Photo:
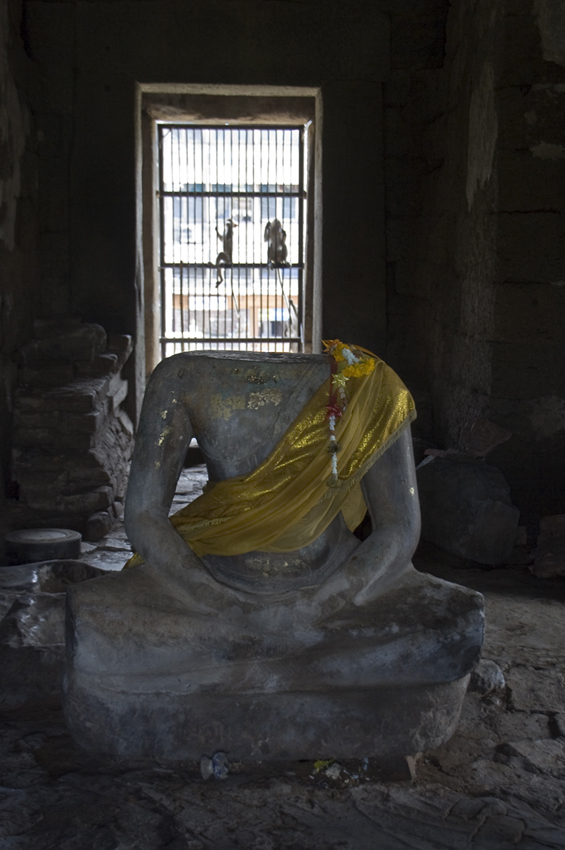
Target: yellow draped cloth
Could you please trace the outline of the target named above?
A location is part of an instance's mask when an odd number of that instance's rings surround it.
[[[327,407],[330,391],[330,378],[320,386],[267,458],[252,473],[217,482],[191,503],[169,518],[176,530],[197,555],[236,555],[253,551],[286,552],[301,548],[316,540],[341,510],[348,527],[352,530],[362,521],[366,509],[359,483],[370,467],[400,435],[416,414],[412,397],[397,375],[378,357],[371,374],[350,378],[347,382],[348,403],[343,415],[336,419],[335,436],[341,449],[337,455],[338,481],[329,485],[331,462]],[[134,555],[125,567],[144,563],[140,555]]]

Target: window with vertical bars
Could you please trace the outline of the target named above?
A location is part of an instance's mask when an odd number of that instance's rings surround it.
[[[304,128],[247,126],[229,127],[159,124],[159,202],[160,236],[161,353],[163,357],[182,351],[213,349],[301,352],[304,278],[304,253],[306,210],[304,184],[305,162]]]

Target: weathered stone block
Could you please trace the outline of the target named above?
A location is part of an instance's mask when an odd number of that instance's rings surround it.
[[[103,486],[94,490],[79,494],[75,494],[67,496],[59,496],[57,499],[57,507],[62,511],[67,511],[75,513],[92,513],[106,509],[114,500],[113,488],[109,486]]]
[[[94,435],[101,425],[103,417],[99,411],[94,411],[81,416],[65,414],[61,416],[61,433],[65,435],[69,434],[85,434]]]
[[[40,452],[21,451],[15,447],[13,454],[13,463],[23,475],[29,474],[30,475],[47,473],[54,474],[59,474],[63,463],[63,455],[59,454],[47,454]]]
[[[509,487],[502,473],[496,468],[478,461],[457,461],[444,458],[435,458],[419,467],[417,474],[422,516],[422,538],[462,557],[486,564],[502,563],[510,554],[514,545],[520,512],[511,502]]]
[[[109,511],[97,511],[88,518],[85,524],[84,539],[89,542],[95,542],[100,540],[108,534],[114,528],[115,520]]]
[[[57,386],[71,381],[74,376],[74,370],[73,366],[70,362],[60,361],[45,361],[40,365],[40,361],[35,361],[33,367],[24,367],[21,371],[21,379],[24,384],[35,386]]]
[[[67,475],[69,486],[75,485],[83,491],[87,485],[97,486],[111,482],[111,477],[109,469],[102,466],[98,466],[89,468],[80,467],[71,462],[67,461],[68,465]],[[112,457],[106,459],[111,462]]]
[[[501,669],[493,660],[483,659],[472,672],[468,690],[476,692],[483,696],[493,691],[502,689],[505,685],[505,679]]]
[[[133,350],[133,341],[131,335],[121,334],[109,334],[107,342],[107,352],[117,354],[121,368],[123,367]]]
[[[507,684],[511,691],[511,698],[514,709],[518,711],[549,711],[557,713],[565,713],[565,687],[562,672],[556,667],[548,667],[542,670],[520,667],[512,670],[507,677]]]
[[[62,359],[74,361],[90,360],[103,353],[106,347],[106,332],[100,325],[92,324],[82,324],[78,327],[66,333],[44,341],[42,345],[42,353],[54,359]]]
[[[30,508],[41,511],[57,512],[57,505],[58,489],[45,486],[38,486],[36,481],[22,488],[21,493],[21,500]]]
[[[66,486],[68,481],[68,473],[63,469],[57,473],[53,472],[39,472],[35,473],[31,470],[21,470],[17,468],[18,478],[20,486],[20,499],[27,499],[27,493],[31,493],[35,490],[52,495]]]
[[[78,376],[95,377],[110,375],[118,371],[120,367],[117,354],[104,353],[99,355],[92,360],[76,361],[76,370]]]
[[[20,427],[17,432],[17,443],[19,448],[41,448],[54,449],[58,441],[55,432],[49,429],[43,428],[28,428]]]
[[[43,392],[31,391],[26,388],[19,388],[16,392],[17,404],[21,409],[36,410],[54,410],[84,412],[88,412],[94,409],[97,398],[96,389],[88,383],[73,382],[75,383]]]

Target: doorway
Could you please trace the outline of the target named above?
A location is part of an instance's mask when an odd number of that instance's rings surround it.
[[[146,377],[162,358],[182,350],[242,350],[314,352],[321,334],[321,96],[320,89],[260,86],[175,85],[145,84],[139,86],[139,226],[144,298]]]

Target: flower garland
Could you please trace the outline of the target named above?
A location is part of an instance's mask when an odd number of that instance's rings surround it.
[[[329,487],[339,486],[339,480],[337,466],[337,454],[341,451],[341,447],[337,441],[335,434],[336,419],[342,416],[346,409],[349,399],[346,391],[347,383],[350,378],[357,378],[371,374],[375,367],[376,360],[369,353],[359,347],[346,345],[339,340],[323,340],[326,352],[332,356],[330,390],[327,411],[330,444],[328,450],[331,456],[331,474],[327,483]],[[339,364],[348,364],[343,367]]]

